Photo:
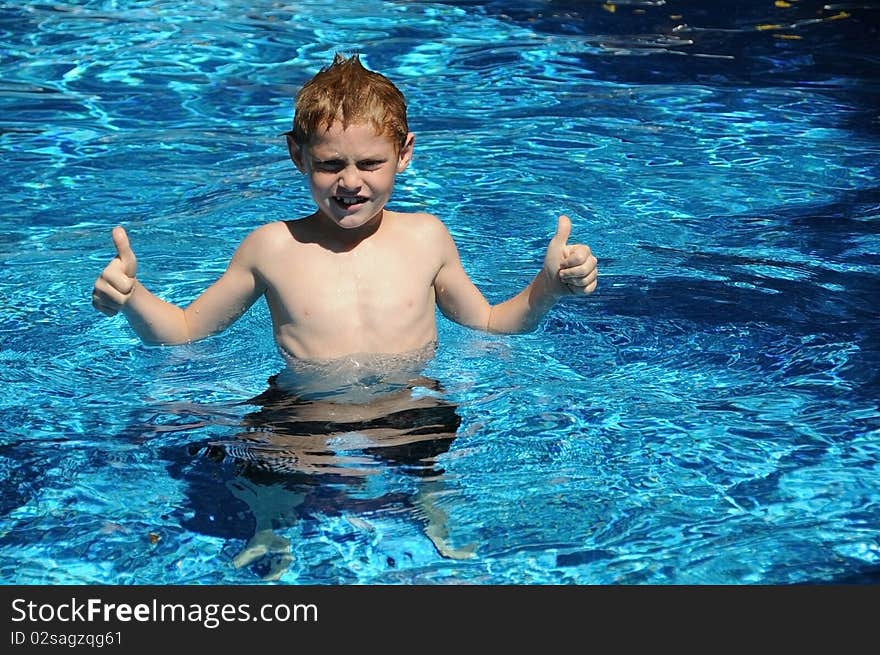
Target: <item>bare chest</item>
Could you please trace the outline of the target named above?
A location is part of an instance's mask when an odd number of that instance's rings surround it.
[[[274,317],[283,324],[323,330],[329,333],[368,326],[404,324],[417,320],[427,311],[433,312],[433,280],[437,266],[416,254],[376,248],[343,253],[330,252],[316,248],[301,247],[288,258],[266,267],[267,295]]]

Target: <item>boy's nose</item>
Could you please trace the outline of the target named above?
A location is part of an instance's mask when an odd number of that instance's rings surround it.
[[[360,178],[356,167],[346,167],[339,172],[338,184],[348,190],[356,190],[360,188]]]

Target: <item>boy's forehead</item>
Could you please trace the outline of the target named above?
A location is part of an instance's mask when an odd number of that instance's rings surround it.
[[[394,147],[394,141],[388,136],[381,133],[376,127],[369,123],[353,123],[344,127],[340,121],[334,121],[329,127],[316,131],[310,140],[309,147],[313,151],[317,150],[324,151],[330,150],[349,153],[353,151],[370,151]]]

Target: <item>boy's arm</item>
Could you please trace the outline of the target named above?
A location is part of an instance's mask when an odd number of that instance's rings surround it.
[[[109,263],[95,283],[93,294],[93,307],[110,317],[121,311],[143,342],[154,344],[177,344],[190,342],[223,330],[243,314],[264,291],[264,287],[258,280],[252,265],[254,245],[252,236],[245,240],[236,252],[225,273],[190,305],[184,309],[160,299],[147,290],[136,278],[137,262],[124,229],[119,226],[113,230],[113,239],[118,255]]]
[[[463,269],[454,243],[448,233],[444,251],[444,261],[435,279],[435,288],[438,305],[445,316],[461,324],[491,332],[510,333],[528,332],[534,330],[548,310],[562,297],[570,294],[587,295],[595,290],[597,282],[597,260],[586,245],[568,245],[567,240],[571,230],[571,222],[567,216],[559,216],[556,233],[548,245],[542,269],[525,289],[511,298],[492,307],[470,280]]]

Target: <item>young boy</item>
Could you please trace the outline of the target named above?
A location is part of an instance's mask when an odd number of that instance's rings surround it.
[[[366,70],[356,57],[336,56],[332,64],[315,75],[297,94],[293,129],[286,136],[291,160],[307,179],[317,210],[306,218],[265,224],[248,235],[236,250],[224,274],[185,309],[154,297],[137,279],[137,260],[122,226],[112,232],[117,254],[94,284],[93,306],[110,317],[121,311],[142,340],[148,343],[180,344],[209,336],[230,326],[263,294],[268,301],[276,344],[300,373],[315,360],[342,360],[349,355],[386,355],[416,352],[423,359],[437,338],[434,304],[449,318],[463,325],[494,332],[512,333],[533,330],[550,307],[562,296],[590,294],[596,287],[597,263],[587,246],[566,244],[572,224],[563,215],[547,248],[543,268],[522,292],[492,307],[466,275],[449,232],[436,216],[422,213],[403,214],[386,209],[397,174],[405,171],[413,155],[414,135],[408,131],[404,96],[385,76]],[[454,407],[432,397],[410,398],[407,388],[369,403],[306,402],[280,392],[272,378],[269,390],[252,402],[264,407],[242,436],[210,446],[226,456],[269,470],[332,473],[355,459],[334,456],[330,441],[344,439],[356,428],[365,441],[382,448],[364,451],[393,458],[397,451],[423,464],[447,448],[457,429]],[[289,541],[273,532],[302,501],[300,490],[252,481],[247,468],[229,486],[250,506],[256,522],[255,533],[233,562],[238,567],[269,559],[268,579],[281,577],[292,559]],[[432,500],[435,481],[432,477],[414,498],[426,520],[425,533],[443,557],[472,557],[473,547],[453,548],[446,542],[445,516]],[[344,470],[347,476],[363,475],[361,471]]]
[[[111,232],[117,253],[94,284],[93,307],[110,317],[121,311],[145,343],[176,344],[189,342],[220,332],[240,317],[260,296],[266,295],[276,343],[285,355],[303,360],[328,360],[361,353],[392,354],[428,348],[436,339],[435,303],[446,317],[463,325],[492,332],[511,333],[531,331],[560,297],[593,293],[597,282],[597,262],[586,245],[567,245],[571,224],[567,216],[559,216],[556,233],[547,247],[543,268],[525,289],[505,302],[491,306],[465,273],[451,235],[437,217],[423,213],[401,213],[386,209],[397,174],[405,171],[413,155],[414,135],[408,131],[404,96],[386,77],[363,68],[357,55],[347,58],[337,54],[332,64],[315,75],[297,94],[293,130],[286,135],[290,159],[306,177],[317,211],[304,218],[270,223],[253,230],[238,247],[223,275],[185,309],[166,302],[149,292],[137,279],[137,261],[124,228],[117,227]]]

